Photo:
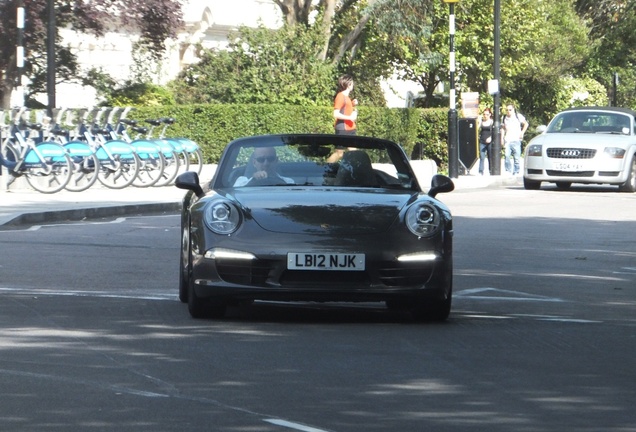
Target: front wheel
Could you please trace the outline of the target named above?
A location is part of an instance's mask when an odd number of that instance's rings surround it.
[[[541,185],[541,181],[536,181],[530,180],[524,177],[523,179],[524,187],[527,190],[539,190]]]
[[[566,190],[570,188],[572,184],[571,182],[556,182],[556,185],[558,189],[562,190]]]
[[[631,166],[627,180],[619,186],[619,192],[636,192],[636,154],[632,160]]]
[[[188,280],[188,309],[191,317],[196,319],[209,318],[224,318],[226,311],[226,303],[220,299],[199,298],[196,294],[194,288],[194,279],[191,274]]]
[[[68,184],[73,173],[73,163],[70,157],[62,146],[54,143],[43,143],[36,146],[36,149],[29,150],[25,157],[25,176],[30,186],[39,192],[48,194],[59,192]]]
[[[80,192],[86,190],[92,186],[97,180],[99,172],[99,161],[95,154],[90,155],[77,158],[73,157],[74,168],[73,173],[69,182],[65,187],[65,189],[73,192]]]
[[[133,153],[128,155],[116,154],[111,158],[100,160],[100,171],[97,179],[105,186],[111,189],[122,189],[132,184],[137,177],[140,166],[140,161],[136,154]]]

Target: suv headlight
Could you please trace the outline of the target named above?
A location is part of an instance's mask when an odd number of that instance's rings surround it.
[[[620,159],[624,158],[626,152],[625,149],[614,147],[606,147],[604,150],[605,155],[611,158],[618,159]]]
[[[542,156],[542,145],[536,144],[532,144],[534,145],[529,145],[526,150],[526,156]]]
[[[225,235],[230,234],[237,230],[241,222],[241,214],[239,209],[233,204],[227,201],[217,200],[207,204],[204,214],[204,222],[209,229],[218,234]]]
[[[437,208],[430,204],[426,203],[418,203],[420,204],[415,204],[408,209],[405,222],[410,231],[417,236],[422,237],[426,237],[431,236],[438,232],[442,222],[440,213]]]

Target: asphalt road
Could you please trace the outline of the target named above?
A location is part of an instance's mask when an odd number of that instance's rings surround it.
[[[406,317],[386,311],[381,305],[335,305],[259,303],[230,311],[228,318],[218,321],[192,320],[177,298],[178,220],[177,215],[98,221],[0,231],[0,431],[83,430],[154,431],[496,431],[636,431],[634,359],[636,355],[636,194],[619,194],[604,188],[528,191],[515,187],[460,191],[441,196],[455,215],[455,297],[450,320],[443,324],[411,324]]]

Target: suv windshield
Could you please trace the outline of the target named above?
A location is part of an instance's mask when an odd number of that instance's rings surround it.
[[[547,129],[546,133],[597,133],[624,134],[629,135],[631,130],[630,123],[630,117],[624,114],[598,111],[572,111],[558,114],[550,123]]]

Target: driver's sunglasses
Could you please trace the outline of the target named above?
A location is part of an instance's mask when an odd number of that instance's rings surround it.
[[[275,162],[277,160],[277,156],[268,156],[266,157],[264,156],[260,157],[256,157],[255,160],[259,163],[264,163],[266,160],[271,163]]]

